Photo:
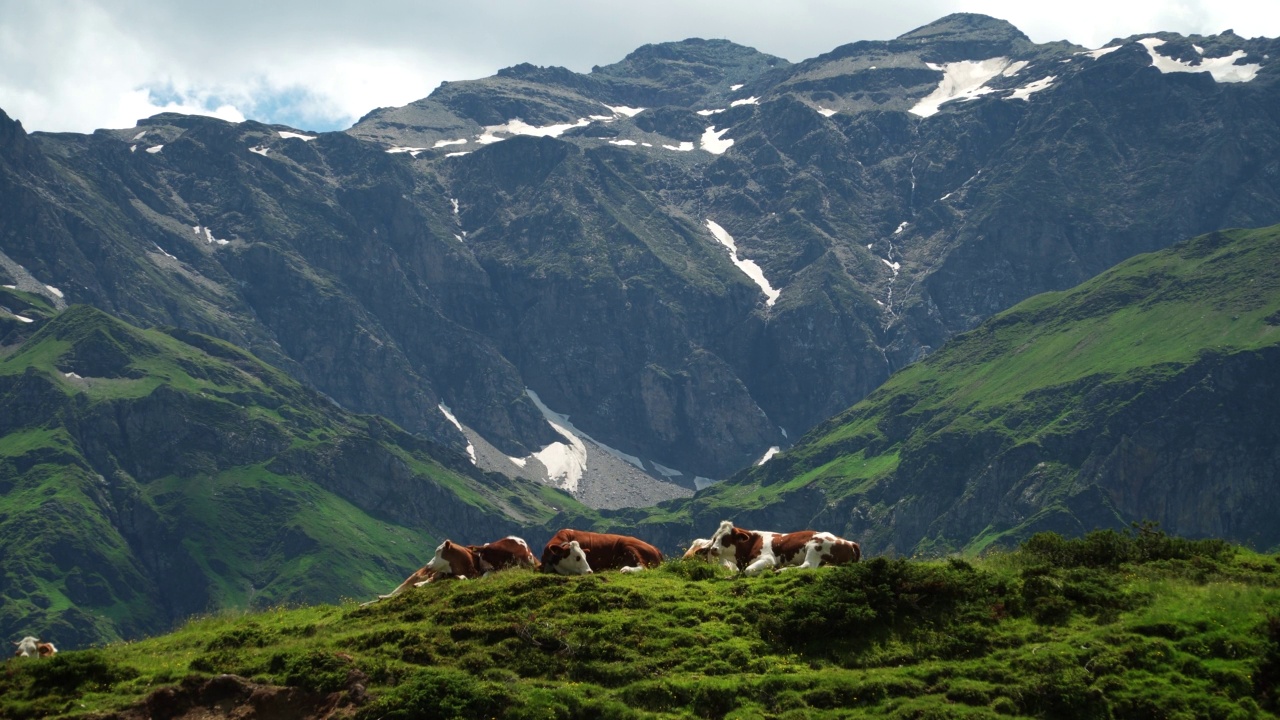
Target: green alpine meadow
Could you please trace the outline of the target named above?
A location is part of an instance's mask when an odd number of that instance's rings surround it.
[[[515,569],[474,580],[433,583],[379,603],[279,607],[198,617],[168,635],[13,664],[0,680],[0,716],[17,719],[62,715],[99,718],[222,717],[233,706],[252,717],[451,718],[840,718],[868,716],[906,718],[1261,718],[1280,713],[1280,559],[1214,540],[1177,540],[1148,524],[1124,531],[1099,531],[1071,541],[1053,533],[1037,534],[1015,551],[935,560],[872,558],[853,565],[739,578],[700,561],[673,560],[649,572],[568,577]]]

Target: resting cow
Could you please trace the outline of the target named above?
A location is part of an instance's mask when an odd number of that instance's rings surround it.
[[[483,576],[495,571],[515,567],[527,567],[536,568],[538,564],[527,544],[521,537],[509,536],[500,540],[477,546],[464,546],[446,540],[437,547],[434,555],[428,563],[408,577],[402,584],[388,594],[379,596],[378,600],[392,598],[410,587],[418,587],[444,578],[465,579]]]
[[[27,636],[22,639],[23,640],[12,643],[16,646],[15,657],[38,657],[43,658],[50,657],[58,652],[56,648],[52,643],[46,642],[41,642],[37,637]]]
[[[700,538],[693,541],[682,557],[683,560],[696,559],[707,559],[711,540]]]
[[[630,536],[566,529],[557,532],[545,546],[542,556],[542,570],[565,575],[591,574],[594,569],[602,570],[617,569],[623,572],[635,572],[661,564],[664,556],[657,548],[641,540]]]
[[[856,542],[839,537],[827,532],[818,532],[805,544],[805,557],[803,563],[791,567],[798,568],[814,568],[822,566],[839,565],[859,562],[861,558],[860,545]]]
[[[751,531],[736,527],[729,521],[723,521],[711,540],[708,549],[708,559],[730,565],[747,575],[754,575],[770,569],[807,568],[859,561],[861,554],[858,544],[838,537],[830,533],[807,530],[789,533],[780,533],[765,531]]]

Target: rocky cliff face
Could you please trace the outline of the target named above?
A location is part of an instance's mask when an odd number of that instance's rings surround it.
[[[313,135],[281,127],[165,115],[88,136],[28,134],[6,117],[0,127],[0,264],[46,294],[104,308],[142,325],[166,324],[212,334],[243,346],[355,411],[375,413],[460,452],[482,438],[488,469],[518,468],[566,488],[621,482],[628,490],[599,495],[644,504],[728,475],[865,396],[890,375],[990,315],[1040,291],[1068,288],[1125,258],[1204,231],[1280,222],[1275,40],[1153,34],[1092,51],[1062,43],[1034,44],[1006,22],[957,14],[888,42],[856,42],[795,65],[728,42],[695,40],[647,46],[590,74],[520,65],[483,80],[450,83],[408,107],[374,110],[347,132]],[[618,458],[631,469],[597,472],[525,391],[594,440],[585,455]]]
[[[900,372],[867,399],[821,425],[767,465],[746,471],[689,499],[650,510],[610,514],[617,525],[650,526],[668,548],[705,534],[726,517],[748,527],[829,529],[860,541],[868,553],[901,555],[969,551],[1015,542],[1045,529],[1072,535],[1152,520],[1179,536],[1224,538],[1265,550],[1280,546],[1280,532],[1272,519],[1280,507],[1280,426],[1276,413],[1280,352],[1280,226],[1260,230],[1214,233],[1129,261],[1070,291],[1037,296],[957,337],[931,357]]]

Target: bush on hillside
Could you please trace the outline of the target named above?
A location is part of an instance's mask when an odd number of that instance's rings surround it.
[[[910,636],[921,630],[945,626],[958,629],[971,623],[988,624],[999,615],[1001,600],[1011,594],[999,579],[988,573],[977,571],[965,560],[955,559],[945,565],[927,564],[880,557],[867,562],[842,566],[822,574],[815,582],[801,588],[780,612],[759,618],[760,629],[765,638],[793,645],[826,644],[835,641],[857,645],[877,641],[894,634]]]
[[[1035,534],[1023,544],[1021,551],[1030,557],[1058,567],[1080,567],[1113,568],[1125,563],[1141,563],[1174,560],[1188,561],[1198,558],[1214,563],[1222,561],[1232,553],[1232,545],[1220,539],[1190,539],[1168,536],[1153,521],[1140,524],[1134,522],[1129,531],[1122,533],[1110,529],[1090,532],[1082,538],[1068,539],[1051,532]]]

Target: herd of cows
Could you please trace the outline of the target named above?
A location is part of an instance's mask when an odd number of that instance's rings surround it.
[[[539,561],[522,538],[511,536],[482,545],[462,545],[446,540],[438,546],[432,559],[391,592],[365,604],[393,597],[407,589],[440,580],[476,578],[503,569],[524,567],[565,575],[586,575],[598,570],[618,570],[625,573],[638,572],[662,563],[665,557],[655,546],[632,536],[591,532],[566,528],[560,530],[546,543]],[[684,559],[700,559],[729,568],[746,575],[753,575],[773,569],[809,568],[858,562],[862,556],[859,544],[828,533],[809,530],[787,533],[746,530],[724,520],[711,538],[695,540],[684,555]]]
[[[31,636],[27,636],[20,640],[13,643],[16,646],[15,657],[30,658],[44,658],[51,657],[58,652],[56,647],[50,642],[42,642],[38,638]]]
[[[432,559],[391,592],[364,605],[395,596],[407,589],[439,580],[477,578],[502,569],[525,567],[565,575],[590,575],[596,570],[618,570],[625,573],[636,572],[659,565],[665,560],[662,552],[649,543],[631,536],[566,529],[558,531],[546,544],[539,561],[523,539],[512,536],[482,545],[462,545],[446,540],[438,546]],[[684,559],[700,559],[727,567],[746,575],[753,575],[773,569],[809,568],[858,562],[862,556],[859,544],[828,533],[809,530],[787,533],[745,530],[724,520],[711,538],[695,540],[684,555]],[[28,636],[15,643],[17,657],[50,657],[58,652],[53,644]]]

